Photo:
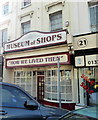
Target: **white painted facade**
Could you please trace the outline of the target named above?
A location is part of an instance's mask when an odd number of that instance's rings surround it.
[[[10,5],[10,10],[8,15],[2,15],[2,12],[0,14],[0,30],[5,29],[3,28],[8,28],[8,39],[13,40],[14,40],[21,36],[21,23],[25,22],[29,20],[31,20],[31,30],[46,31],[50,31],[49,18],[49,14],[53,13],[57,11],[62,10],[63,22],[63,29],[66,29],[66,27],[71,35],[75,35],[83,33],[87,33],[90,32],[90,26],[89,11],[87,2],[76,2],[68,0],[58,0],[46,1],[48,2],[43,1],[43,2],[39,0],[36,2],[32,0],[32,3],[28,6],[23,8],[22,5],[22,0],[14,0],[16,1],[10,0],[5,0],[1,2],[0,7],[1,10],[0,11],[2,11],[2,6],[5,3],[9,1]],[[66,20],[67,21],[69,21],[69,26],[68,29],[65,25]]]
[[[62,12],[62,23],[63,29],[67,29],[70,35],[71,36],[67,36],[67,41],[71,41],[69,40],[70,38],[72,42],[66,46],[59,46],[52,48],[47,48],[38,50],[38,48],[35,53],[35,50],[34,50],[27,52],[26,51],[22,53],[23,52],[12,54],[14,53],[9,53],[4,55],[5,59],[11,58],[15,58],[34,55],[42,55],[45,53],[47,54],[56,52],[57,53],[64,52],[68,52],[68,46],[72,46],[74,45],[75,50],[79,50],[80,48],[77,47],[76,38],[73,38],[73,36],[83,34],[90,33],[91,31],[90,24],[90,20],[88,4],[88,0],[77,1],[73,0],[54,0],[50,1],[46,0],[40,1],[42,0],[35,1],[32,0],[31,4],[29,6],[23,7],[22,5],[22,1],[24,0],[5,0],[1,2],[0,7],[0,11],[2,11],[2,5],[5,3],[9,1],[10,5],[11,5],[10,9],[9,14],[5,16],[0,13],[0,17],[3,19],[0,19],[0,30],[7,28],[8,28],[8,41],[12,41],[18,39],[22,34],[21,23],[23,23],[30,20],[31,22],[31,26],[30,30],[33,31],[51,32],[50,31],[50,24],[49,15],[56,12],[61,10]],[[71,77],[74,81],[72,82],[73,86],[73,101],[77,103],[78,103],[78,88],[76,87],[78,83],[77,78],[77,69],[74,69],[73,71],[73,66],[67,66],[67,68],[71,70],[72,68],[72,77]],[[6,79],[10,78],[9,82],[13,83],[12,78],[13,80],[13,71],[14,73],[15,69],[6,69],[4,65],[4,81],[9,81]],[[83,103],[83,94],[82,94],[80,102]],[[66,21],[70,22],[68,27],[66,27]],[[94,43],[91,39],[93,46],[96,46],[96,40]],[[23,69],[24,71],[24,68],[21,68],[21,70]],[[95,37],[94,35],[94,39],[95,41]],[[90,44],[89,44],[90,46],[92,45]]]

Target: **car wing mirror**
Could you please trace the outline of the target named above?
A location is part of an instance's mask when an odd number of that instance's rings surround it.
[[[28,100],[27,102],[26,100],[24,104],[25,108],[26,108],[30,110],[34,110],[38,108],[38,105],[34,102],[32,100]]]

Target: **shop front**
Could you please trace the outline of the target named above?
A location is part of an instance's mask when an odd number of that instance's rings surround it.
[[[74,44],[76,46],[75,49],[76,49],[75,52],[75,66],[74,70],[77,77],[76,78],[78,82],[77,81],[78,85],[78,101],[77,105],[78,107],[85,106],[98,106],[98,51],[96,39],[97,33],[93,33],[95,34],[90,34],[82,35],[75,37],[75,41],[76,40]]]
[[[60,78],[61,98],[62,108],[66,108],[71,110],[75,108],[74,96],[73,79],[73,66],[71,63],[71,56],[68,51],[67,47],[66,36],[66,31],[63,31],[59,32],[45,33],[35,32],[31,32],[19,38],[19,39],[6,44],[5,47],[5,52],[4,56],[5,60],[4,77],[4,81],[8,82],[13,83],[20,86],[28,92],[37,100],[41,103],[48,105],[55,106],[59,106],[58,83],[58,74],[60,74]],[[59,60],[60,68],[60,73],[58,73],[58,62]],[[29,44],[31,46],[28,48]]]

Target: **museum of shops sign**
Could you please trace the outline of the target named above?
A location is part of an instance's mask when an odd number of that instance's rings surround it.
[[[98,54],[96,55],[95,53],[94,55],[90,55],[80,56],[75,57],[75,66],[77,67],[90,66],[98,66]]]
[[[67,31],[65,30],[61,30],[63,31],[55,32],[46,32],[32,31],[28,33],[13,41],[6,43],[5,46],[4,52],[18,51],[21,50],[30,49],[40,47],[47,46],[55,44],[65,43],[67,42],[66,38],[66,35]]]
[[[31,56],[23,58],[18,58],[10,59],[6,59],[6,66],[7,68],[22,67],[40,66],[51,65],[56,65],[58,62],[58,57],[59,59],[60,64],[70,64],[70,57],[68,53],[64,54],[63,52],[63,54],[59,54],[58,56],[58,54],[56,55],[42,56],[35,56],[37,57]]]

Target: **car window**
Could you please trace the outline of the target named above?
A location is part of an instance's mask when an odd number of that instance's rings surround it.
[[[0,92],[1,90],[0,95],[1,93],[0,97],[1,95],[2,97],[1,101],[2,99],[2,106],[15,107],[23,107],[24,109],[24,105],[25,101],[31,100],[32,99],[28,97],[24,92],[17,88],[10,86],[2,85],[4,86],[0,87],[1,88]],[[32,101],[34,102],[33,99]]]

